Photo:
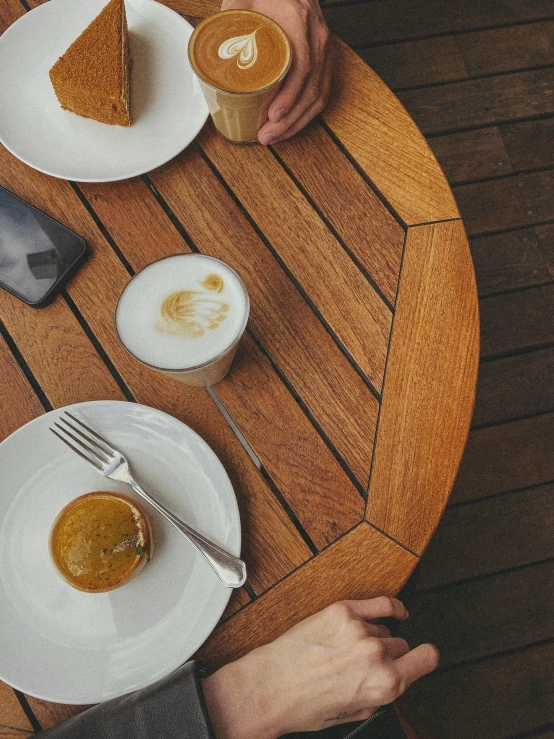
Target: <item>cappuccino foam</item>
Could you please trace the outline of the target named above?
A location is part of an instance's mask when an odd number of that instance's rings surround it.
[[[128,283],[119,300],[115,316],[116,328],[120,339],[129,352],[141,361],[156,368],[168,370],[183,370],[199,366],[211,361],[227,350],[242,335],[248,315],[249,306],[246,292],[237,274],[220,260],[196,254],[183,254],[162,259],[147,266]]]
[[[220,90],[232,93],[246,93],[261,90],[272,85],[284,75],[288,68],[291,54],[287,38],[280,26],[262,14],[244,10],[231,10],[218,13],[206,19],[195,29],[189,44],[189,55],[194,70],[204,82]]]

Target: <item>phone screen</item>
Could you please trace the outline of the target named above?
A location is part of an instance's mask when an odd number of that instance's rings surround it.
[[[79,236],[6,190],[0,187],[0,284],[26,302],[32,304],[44,304],[56,291],[56,285],[72,272],[71,268],[84,256],[87,250],[86,242]]]

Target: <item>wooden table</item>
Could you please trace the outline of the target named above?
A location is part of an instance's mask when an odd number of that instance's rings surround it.
[[[334,95],[321,120],[290,141],[272,148],[232,146],[216,135],[210,122],[191,146],[170,163],[144,177],[110,184],[76,184],[51,178],[29,168],[0,147],[0,183],[84,236],[94,254],[50,307],[35,311],[2,291],[0,307],[4,327],[0,339],[0,439],[48,409],[94,399],[134,400],[166,411],[192,427],[213,447],[233,479],[241,513],[249,583],[233,596],[221,624],[199,653],[214,667],[272,639],[305,616],[338,599],[397,593],[416,565],[442,515],[462,454],[472,413],[478,360],[478,315],[474,273],[463,225],[447,182],[420,132],[393,94],[353,52],[337,40]],[[241,274],[251,295],[251,319],[230,375],[213,389],[260,462],[257,467],[207,391],[181,385],[138,364],[119,345],[113,331],[113,306],[132,273],[163,255],[197,250],[224,259]],[[52,725],[78,710],[19,695],[0,683],[0,724],[19,729]],[[2,31],[26,11],[18,0],[0,0],[0,25]],[[186,0],[174,9],[202,16],[218,7],[201,0]],[[23,735],[0,726],[1,738]]]

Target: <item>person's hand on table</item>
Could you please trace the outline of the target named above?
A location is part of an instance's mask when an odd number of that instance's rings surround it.
[[[439,653],[433,645],[425,644],[411,650],[403,639],[391,637],[388,628],[373,623],[374,619],[393,616],[404,621],[409,615],[401,602],[392,598],[381,597],[369,600],[339,602],[306,619],[272,642],[227,665],[203,681],[203,689],[211,721],[218,739],[273,739],[287,733],[320,730],[337,724],[367,719],[382,705],[394,701],[413,682],[438,667]]]
[[[279,24],[287,36],[292,46],[293,58],[290,70],[281,89],[271,104],[268,111],[268,121],[259,131],[259,142],[268,145],[290,138],[304,127],[317,115],[323,111],[329,97],[332,70],[331,63],[330,33],[321,11],[318,0],[223,0],[221,10],[242,9],[256,11],[266,15]]]

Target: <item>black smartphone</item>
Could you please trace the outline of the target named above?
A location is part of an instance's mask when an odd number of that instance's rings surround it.
[[[84,260],[89,252],[88,246],[83,238],[2,187],[0,187],[0,286],[31,306],[38,308],[47,305],[55,296]]]

